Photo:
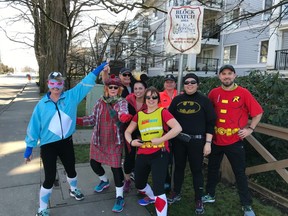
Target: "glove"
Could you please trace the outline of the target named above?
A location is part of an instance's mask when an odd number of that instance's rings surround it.
[[[103,62],[103,63],[92,71],[92,74],[93,72],[95,76],[98,76],[100,73],[108,63],[107,62]]]
[[[124,114],[120,115],[120,119],[119,117],[120,122],[125,123],[129,122],[131,120],[133,116],[130,114]]]
[[[26,159],[30,158],[30,157],[32,153],[33,147],[26,147],[26,149],[24,153],[24,158],[28,158]]]
[[[77,117],[76,120],[76,125],[84,126],[83,125],[83,118]]]

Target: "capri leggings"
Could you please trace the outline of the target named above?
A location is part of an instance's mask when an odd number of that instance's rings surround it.
[[[68,138],[54,142],[42,145],[40,148],[40,153],[44,168],[45,178],[43,185],[44,188],[48,189],[52,188],[56,177],[57,163],[57,157],[59,157],[69,178],[74,178],[77,174],[75,168],[75,159],[73,143],[72,136],[68,137]]]
[[[152,172],[153,190],[155,196],[161,195],[165,193],[164,187],[168,164],[168,153],[169,152],[160,150],[152,154],[147,155],[143,154],[138,154],[136,158],[135,167],[135,185],[137,189],[141,190],[145,188],[147,183],[148,177],[150,173],[150,171]]]
[[[116,188],[117,187],[121,187],[125,184],[123,182],[124,180],[124,176],[123,171],[121,167],[117,168],[111,168],[113,175]],[[93,171],[99,176],[103,176],[105,173],[105,171],[101,164],[101,163],[98,162],[92,159],[90,159],[90,165]]]

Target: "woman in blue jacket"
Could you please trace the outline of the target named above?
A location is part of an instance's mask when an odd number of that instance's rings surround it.
[[[32,149],[39,144],[40,146],[40,153],[43,164],[45,176],[45,179],[40,189],[39,198],[39,208],[36,215],[41,216],[49,216],[48,205],[56,175],[56,167],[57,157],[59,157],[64,167],[67,174],[67,180],[70,186],[69,194],[77,200],[83,200],[84,196],[77,187],[77,174],[75,168],[75,159],[72,136],[75,131],[77,111],[78,105],[94,86],[96,78],[103,69],[106,71],[110,69],[106,62],[99,66],[85,77],[84,79],[73,88],[67,91],[63,91],[64,87],[64,79],[60,72],[52,72],[49,74],[47,84],[48,84],[49,92],[39,101],[34,110],[27,129],[27,134],[25,140],[27,146],[24,155],[26,163],[30,161],[32,157]]]

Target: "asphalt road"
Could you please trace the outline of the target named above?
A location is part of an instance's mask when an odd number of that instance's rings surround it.
[[[28,81],[26,74],[20,74],[18,75],[0,75],[0,114],[5,110],[10,103],[12,103],[15,98],[23,89],[26,85]],[[32,78],[31,82],[35,82]]]

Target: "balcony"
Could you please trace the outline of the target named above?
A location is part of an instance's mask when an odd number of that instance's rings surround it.
[[[220,26],[218,25],[206,25],[204,24],[202,31],[202,39],[217,39],[219,43],[220,39]]]
[[[202,1],[205,6],[208,7],[221,9],[223,5],[223,0],[204,0]]]
[[[288,70],[288,49],[283,49],[285,50],[276,50],[275,64],[274,67],[275,70]]]
[[[215,72],[216,75],[217,73],[219,61],[219,59],[213,58],[205,58],[197,57],[196,60],[196,71],[203,71],[207,74],[209,72]]]

